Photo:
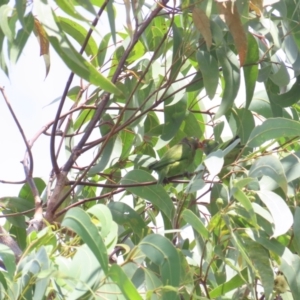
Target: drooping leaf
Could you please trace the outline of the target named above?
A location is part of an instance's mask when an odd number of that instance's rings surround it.
[[[88,34],[87,30],[77,22],[74,21],[67,18],[62,17],[58,17],[58,19],[64,31],[71,36],[82,46]],[[93,37],[89,37],[88,41],[86,45],[85,50],[86,54],[92,58],[96,56],[98,52],[98,48],[96,43]],[[97,62],[94,58],[91,63],[96,67],[98,66]]]
[[[272,81],[268,81],[267,89],[266,89],[268,93],[268,96],[271,102],[281,107],[288,107],[296,103],[300,100],[299,90],[300,86],[300,75],[297,77],[295,82],[289,91],[285,93],[280,94],[278,88]]]
[[[107,6],[106,6],[108,17],[110,28],[111,35],[113,40],[114,44],[116,44],[116,35],[115,18],[115,14],[116,14],[115,10],[113,6],[113,1],[109,1],[108,3],[107,1]]]
[[[202,236],[206,239],[209,239],[209,233],[205,226],[199,218],[190,210],[185,209],[182,213],[181,215],[184,220],[188,223]]]
[[[47,34],[50,42],[53,47],[67,66],[75,73],[84,79],[93,84],[100,87],[106,91],[118,95],[122,95],[122,92],[110,81],[104,76],[91,64],[87,61],[75,50],[73,46],[68,39],[64,34],[58,19],[54,13],[48,5],[42,2],[37,2],[37,10],[38,18],[39,22],[42,22],[43,27]]]
[[[246,243],[247,248],[249,255],[249,256],[258,272],[261,281],[263,286],[266,299],[268,299],[271,294],[272,294],[274,283],[274,276],[272,268],[270,264],[270,256],[268,251],[262,246],[261,245],[250,240],[247,240]]]
[[[46,70],[46,76],[45,76],[46,78],[48,74],[50,69],[50,64],[49,45],[49,40],[45,30],[37,18],[34,18],[34,24],[35,32],[37,36],[40,46],[40,56],[43,56],[45,62]]]
[[[248,45],[247,54],[245,59],[245,63],[243,67],[245,83],[246,95],[246,108],[249,108],[249,106],[251,102],[253,97],[257,79],[258,77],[258,65],[257,63],[259,59],[259,50],[258,45],[255,39],[252,34],[248,33],[247,38],[248,36]]]
[[[216,119],[224,115],[232,106],[237,95],[239,89],[240,83],[240,72],[238,62],[234,53],[228,49],[222,48],[218,48],[216,52],[217,52],[217,56],[220,63],[222,67],[225,85],[222,98],[220,107],[215,115],[215,119]]]
[[[269,77],[276,85],[280,87],[284,87],[288,85],[290,81],[290,78],[287,68],[283,62],[279,62],[277,66],[276,64],[276,72],[273,72]]]
[[[3,261],[8,274],[10,279],[12,280],[13,279],[16,268],[15,256],[11,249],[8,246],[1,243],[0,244],[0,252],[1,258]]]
[[[12,29],[9,25],[9,18],[11,14],[12,10],[12,8],[8,5],[2,5],[0,8],[0,28],[5,36],[7,37],[9,41],[13,41],[15,34]]]
[[[172,55],[173,53],[172,60],[172,64],[170,72],[170,76],[169,77],[171,81],[175,80],[182,66],[183,56],[183,50],[182,37],[179,30],[175,24],[174,23],[172,27],[173,31],[173,48]]]
[[[138,246],[145,255],[154,263],[159,267],[162,281],[164,285],[169,285],[175,287],[179,287],[180,281],[180,259],[176,249],[168,239],[160,235],[156,234],[152,234],[147,236],[142,240]],[[173,299],[177,299],[176,292],[170,291],[168,294],[173,296]]]
[[[243,206],[246,209],[250,216],[252,221],[253,225],[256,225],[257,223],[256,215],[255,215],[253,207],[251,202],[247,196],[242,190],[238,188],[234,188],[233,191],[233,195]]]
[[[282,165],[278,159],[274,156],[270,155],[266,156],[264,156],[256,160],[255,161],[252,165],[249,171],[249,177],[255,177],[260,178],[263,176],[269,176],[273,180],[281,187],[285,194],[287,193],[287,179]]]
[[[138,292],[131,281],[119,265],[115,264],[113,264],[109,271],[109,275],[112,279],[119,287],[122,292],[124,297],[129,300],[133,299],[137,299],[137,300],[142,299],[141,295]]]
[[[294,239],[295,247],[298,253],[300,252],[300,208],[298,207],[296,207],[294,215],[294,222],[293,227]]]
[[[247,145],[250,147],[257,147],[261,146],[265,142],[274,139],[282,137],[289,137],[298,136],[300,131],[300,123],[296,121],[283,118],[269,118],[260,125],[254,128],[250,135]]]
[[[254,118],[253,115],[250,110],[248,110],[244,108],[239,108],[241,109],[234,109],[232,110],[232,114],[236,122],[236,126],[237,130],[236,132],[237,136],[241,139],[241,144],[244,145],[246,144],[251,133],[255,126]]]
[[[61,0],[57,0],[56,3],[61,10],[67,14],[67,15],[79,20],[86,21],[88,20],[81,14],[76,10],[75,5],[76,4],[75,1]]]
[[[165,123],[163,127],[163,131],[161,137],[162,140],[168,141],[172,139],[176,134],[182,123],[186,115],[186,111],[187,107],[186,97],[184,97],[184,98],[176,103],[177,104],[165,106],[164,112],[165,118]]]
[[[258,195],[267,207],[271,214],[273,218],[274,229],[272,237],[277,237],[281,235],[286,233],[289,230],[293,223],[293,216],[289,208],[284,200],[278,195],[273,192],[265,190],[262,190],[257,192]]]
[[[12,62],[12,63],[16,63],[18,60],[22,52],[31,33],[33,29],[34,25],[34,19],[32,14],[30,13],[25,17],[23,21],[24,23],[23,25],[24,27],[18,30],[17,35],[13,42],[11,46],[10,53],[10,58]]]
[[[290,250],[275,239],[270,239],[263,230],[258,232],[248,228],[245,231],[251,239],[259,243],[267,249],[273,252],[281,258],[281,264],[280,269],[284,274],[287,279],[292,293],[294,298],[297,298],[300,292],[300,278],[296,275],[299,269],[300,265],[300,260],[298,254],[293,254]]]
[[[174,216],[174,207],[171,199],[165,190],[161,185],[159,185],[137,186],[141,183],[150,182],[155,180],[150,174],[142,170],[133,170],[129,172],[122,178],[121,183],[125,185],[133,184],[137,185],[136,187],[125,187],[130,192],[136,194],[136,195],[149,201],[156,206],[170,219]]]
[[[224,16],[225,21],[229,29],[229,30],[233,37],[235,45],[237,49],[240,61],[240,66],[243,66],[245,62],[247,51],[247,37],[242,24],[239,13],[234,2],[228,1],[224,1],[226,2],[218,2],[218,7],[220,11]]]
[[[121,202],[110,202],[109,206],[109,210],[110,209],[115,222],[120,225],[127,226],[129,226],[135,234],[137,234],[141,239],[146,234],[148,230],[146,225],[142,218],[136,211],[126,204]]]
[[[98,231],[96,226],[92,223],[90,217],[86,212],[81,209],[76,207],[69,210],[66,214],[62,222],[62,226],[68,227],[69,228],[76,232],[87,245],[95,255],[101,266],[106,274],[108,273],[108,257],[106,248],[101,236]]]
[[[245,280],[248,280],[248,275],[247,268],[245,268],[239,273],[241,274],[237,274],[234,276],[227,282],[218,286],[211,291],[209,292],[210,298],[216,298],[221,296],[241,286],[245,283]]]
[[[205,51],[198,50],[196,56],[198,61],[199,67],[203,76],[204,85],[208,96],[211,100],[214,97],[217,89],[218,85],[219,70],[217,62],[215,59],[209,52]]]
[[[197,29],[202,35],[205,40],[207,47],[208,51],[209,50],[212,44],[212,36],[210,28],[210,21],[208,17],[206,15],[204,11],[197,7],[194,7],[193,11],[192,12],[192,16],[194,24]]]

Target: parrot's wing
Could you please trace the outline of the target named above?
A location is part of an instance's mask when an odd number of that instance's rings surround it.
[[[149,167],[150,169],[157,170],[165,167],[176,162],[178,162],[188,158],[191,154],[192,149],[190,145],[186,143],[182,143],[174,146],[167,151],[163,156],[160,161],[150,164]]]

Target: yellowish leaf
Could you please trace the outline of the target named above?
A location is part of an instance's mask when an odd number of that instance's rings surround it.
[[[250,9],[254,11],[259,18],[262,14],[263,8],[263,0],[251,0],[249,3],[249,5]]]
[[[245,32],[237,9],[234,3],[230,1],[225,1],[227,2],[217,3],[219,9],[224,18],[225,22],[228,26],[229,30],[233,37],[235,45],[237,49],[240,60],[240,66],[243,66],[244,64],[247,52],[247,37]]]
[[[210,26],[210,21],[208,17],[206,15],[204,11],[197,7],[194,7],[192,14],[193,21],[197,29],[202,35],[207,45],[207,47],[209,50],[212,44],[212,36]]]
[[[46,78],[47,76],[50,68],[50,64],[49,45],[49,40],[45,30],[44,29],[42,25],[39,21],[39,20],[35,18],[34,21],[34,30],[37,37],[38,41],[40,45],[40,56],[43,56],[44,58],[46,69]]]

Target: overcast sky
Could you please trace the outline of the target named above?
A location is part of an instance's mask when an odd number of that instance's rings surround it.
[[[0,86],[4,86],[8,98],[21,124],[27,139],[31,139],[40,128],[49,121],[53,120],[58,106],[58,102],[48,106],[53,100],[61,96],[70,72],[52,48],[50,51],[51,67],[47,78],[45,78],[45,67],[43,58],[38,55],[40,51],[38,42],[35,36],[31,34],[19,60],[16,65],[9,66],[10,74],[9,80],[1,69],[0,72]],[[1,143],[0,152],[0,180],[20,181],[24,179],[24,172],[22,164],[19,162],[23,159],[25,152],[25,146],[20,134],[3,99],[2,95],[0,95],[0,139]],[[41,136],[34,145],[33,149],[34,163],[34,177],[42,177],[47,181],[51,168],[49,150],[49,137]],[[21,185],[9,185],[0,183],[0,197],[17,195]],[[101,32],[103,36],[110,30],[105,16],[100,20]],[[125,18],[119,13],[117,26],[121,29],[123,23],[119,21]],[[79,84],[78,77],[73,80],[72,87]]]

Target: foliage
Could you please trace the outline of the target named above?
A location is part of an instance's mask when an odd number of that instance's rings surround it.
[[[29,143],[23,135],[26,151],[23,161],[26,181],[18,195],[1,198],[1,206],[6,222],[1,232],[7,231],[14,239],[8,243],[2,237],[0,251],[5,270],[0,273],[0,299],[275,299],[298,299],[300,294],[300,211],[299,206],[300,152],[298,143],[300,128],[299,114],[300,85],[300,6],[296,0],[197,1],[182,0],[179,5],[171,1],[152,2],[124,0],[121,6],[117,1],[30,1],[18,0],[13,4],[0,0],[0,67],[9,76],[9,64],[18,62],[29,36],[34,33],[40,41],[40,52],[45,60],[46,75],[51,69],[50,52],[56,51],[70,72],[53,121],[45,126]],[[185,137],[200,138],[202,151],[198,151],[187,173],[165,178],[163,184],[157,184],[157,174],[147,167]],[[36,139],[50,128],[51,133],[49,143],[52,171],[48,182],[33,177],[33,156],[31,150]],[[99,36],[101,20],[108,16],[109,33]],[[115,23],[122,14],[126,20],[124,31],[118,31]],[[21,133],[22,129],[8,101],[9,96],[0,88]],[[62,166],[58,166],[58,157],[65,155],[61,143],[69,156]],[[68,106],[68,113],[61,112]]]

